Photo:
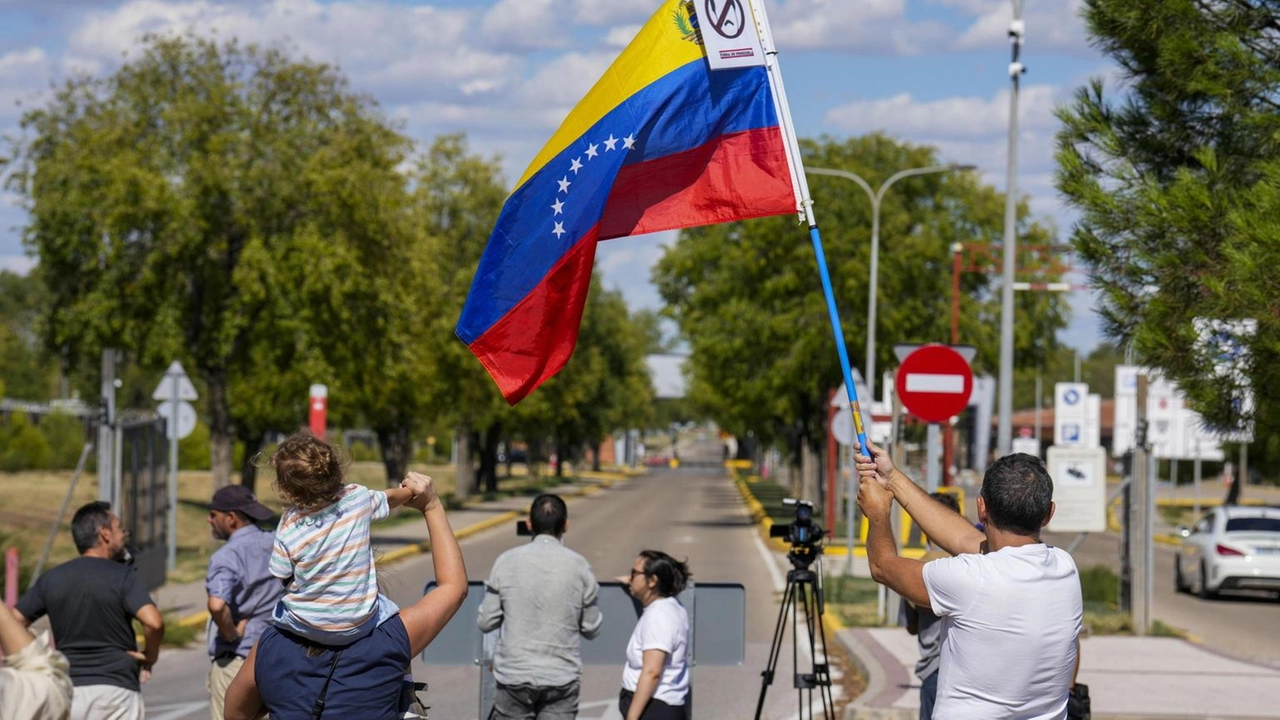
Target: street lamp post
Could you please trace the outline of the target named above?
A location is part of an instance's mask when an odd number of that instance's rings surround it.
[[[997,449],[1000,457],[1011,453],[1012,427],[1011,423],[1012,405],[1014,322],[1014,288],[1016,261],[1016,190],[1018,101],[1020,78],[1026,69],[1021,62],[1021,53],[1025,31],[1022,15],[1023,0],[1012,0],[1013,16],[1009,30],[1012,58],[1008,69],[1011,85],[1007,146],[1007,180],[1003,256],[1003,276],[998,394],[999,400]]]
[[[866,192],[871,202],[872,210],[872,223],[866,351],[865,378],[870,402],[875,403],[876,375],[875,361],[879,236],[879,217],[882,198],[889,187],[899,180],[908,177],[936,173],[973,170],[976,166],[952,164],[902,170],[889,177],[875,190],[861,177],[849,171],[830,169],[805,167],[808,174],[840,177],[854,182]]]

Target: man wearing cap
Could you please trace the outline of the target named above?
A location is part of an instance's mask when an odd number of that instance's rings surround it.
[[[273,512],[258,501],[252,492],[242,485],[230,485],[215,492],[211,500],[208,520],[214,538],[227,541],[210,558],[206,580],[210,621],[207,643],[212,663],[206,683],[211,695],[210,712],[212,720],[223,720],[224,696],[229,685],[269,620],[273,607],[283,594],[284,586],[268,569],[275,537],[274,532],[262,530],[256,523],[271,519]]]

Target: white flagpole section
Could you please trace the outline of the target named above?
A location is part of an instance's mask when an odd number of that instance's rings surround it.
[[[762,0],[749,0],[765,55],[766,65],[771,87],[771,93],[784,139],[793,188],[798,202],[798,210],[810,227],[815,227],[816,223],[812,209],[812,202],[788,102],[782,80],[777,50],[773,40],[765,8]]]
[[[782,79],[777,53],[762,0],[749,0],[764,50],[768,75],[781,130],[783,134],[793,184],[801,210],[808,224],[842,371],[850,410],[852,414],[861,454],[870,456],[864,425],[833,290],[818,227],[815,218],[802,159]]]

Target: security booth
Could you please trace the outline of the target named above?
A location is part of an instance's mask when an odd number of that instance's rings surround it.
[[[745,588],[737,583],[691,583],[677,598],[688,613],[690,625],[690,696],[685,706],[687,717],[691,717],[697,666],[741,666],[745,656]],[[492,666],[500,629],[487,633],[480,632],[476,619],[485,591],[483,582],[470,582],[464,605],[422,654],[423,663],[438,666],[479,666],[481,670],[478,692],[479,717],[487,718],[495,700],[496,686]],[[619,582],[601,583],[597,603],[603,615],[603,624],[597,637],[582,640],[582,665],[618,666],[622,664],[629,639],[642,610],[640,604],[629,595]],[[431,581],[423,592],[431,591],[436,584]],[[698,606],[707,610],[699,615]]]

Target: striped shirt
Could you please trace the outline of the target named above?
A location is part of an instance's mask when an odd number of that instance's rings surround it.
[[[388,517],[389,509],[386,493],[370,490],[360,485],[349,484],[338,502],[305,515],[294,508],[286,510],[279,525],[270,563],[270,574],[287,582],[283,603],[289,614],[306,625],[324,632],[340,632],[352,630],[371,619],[377,610],[378,590],[370,538],[370,523]]]

